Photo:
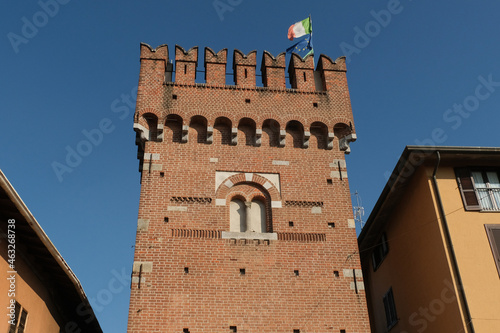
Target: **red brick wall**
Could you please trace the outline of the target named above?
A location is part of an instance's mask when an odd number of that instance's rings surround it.
[[[164,82],[159,79],[168,61],[168,46],[161,46],[156,51],[143,44],[141,48],[141,69],[135,120],[142,173],[142,182],[130,307],[128,332],[182,332],[185,327],[191,332],[231,332],[230,326],[235,326],[238,332],[333,332],[370,332],[362,277],[357,277],[358,291],[351,288],[354,281],[351,270],[360,268],[355,229],[347,225],[352,213],[348,181],[344,167],[342,179],[331,172],[339,171],[338,160],[344,161],[344,152],[339,149],[339,136],[353,134],[354,129],[343,58],[334,62],[322,55],[318,65],[326,91],[315,91],[312,60],[292,59],[293,78],[300,81],[306,71],[306,81],[294,84],[301,89],[285,89],[276,73],[284,73],[283,60],[266,55],[269,68],[261,69],[271,87],[255,87],[255,51],[246,56],[239,51],[234,52],[238,77],[235,86],[223,85],[222,73],[226,68],[226,51],[215,54],[212,50],[205,50],[205,60],[209,62],[205,78],[211,83],[194,83],[197,47],[187,52],[176,46],[176,82]],[[265,194],[269,230],[277,234],[277,239],[223,239],[221,233],[229,231],[229,199],[236,194],[252,196],[252,191]],[[233,172],[229,187],[225,180],[216,189],[216,172]],[[157,117],[157,127],[150,140],[139,139],[141,131],[151,130],[155,123],[144,118]],[[279,188],[254,173],[279,174]],[[307,149],[303,144],[308,137],[306,132],[311,132]],[[333,147],[327,150],[329,132]],[[187,74],[183,73],[184,59],[188,65]],[[237,132],[236,145],[230,142]],[[256,144],[262,130],[261,145]],[[286,145],[278,145],[281,138]]]

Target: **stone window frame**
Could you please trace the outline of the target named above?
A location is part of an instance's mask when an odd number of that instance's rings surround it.
[[[270,213],[271,207],[270,200],[263,195],[255,194],[257,195],[246,196],[239,192],[233,192],[227,199],[229,203],[230,217],[231,220],[231,203],[236,200],[240,201],[244,204],[245,208],[245,214],[247,214],[245,218],[245,231],[238,231],[241,233],[272,233],[272,223]],[[249,209],[251,209],[251,204],[256,201],[260,202],[263,206],[264,212],[265,213],[264,217],[265,221],[264,225],[261,229],[262,232],[256,232],[248,231],[249,225],[248,217]],[[256,184],[252,184],[248,184],[249,185],[257,188],[262,191]],[[230,228],[231,228],[231,221],[230,223]],[[235,231],[230,231],[231,232],[237,232]]]
[[[246,196],[242,193],[238,191],[229,194],[226,200],[230,203],[236,200],[243,201],[247,210],[250,203],[250,206],[253,201],[258,201],[263,204],[265,212],[265,230],[262,232],[254,232],[246,230],[244,232],[231,230],[222,232],[221,238],[240,239],[278,240],[277,233],[274,233],[272,229],[272,215],[271,198],[267,192],[268,198],[265,197],[266,191],[260,184],[253,182],[242,182],[241,184],[249,185],[258,189],[263,193],[261,194],[253,194]],[[231,220],[231,203],[227,207],[229,210],[229,217]],[[229,225],[232,223],[229,220]]]

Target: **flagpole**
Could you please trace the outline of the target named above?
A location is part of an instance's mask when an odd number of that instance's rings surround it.
[[[309,18],[311,27],[311,34],[309,44],[310,45],[312,44],[313,32],[312,23],[312,19],[311,14],[309,14]],[[312,53],[313,61],[313,67],[315,67],[314,60],[314,49],[313,51],[313,55]]]

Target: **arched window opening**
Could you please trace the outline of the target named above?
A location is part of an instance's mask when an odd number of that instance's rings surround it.
[[[351,127],[343,123],[337,123],[334,127],[334,133],[335,137],[339,139],[350,134],[352,132]]]
[[[239,199],[233,199],[230,203],[230,232],[245,232],[247,229],[246,224],[247,216],[246,207],[245,203]]]
[[[166,119],[165,123],[164,134],[164,141],[169,141],[179,143],[182,141],[182,127],[183,121],[181,117],[177,115],[173,114],[169,114]]]
[[[241,137],[243,137],[245,141],[245,145],[249,146],[253,146],[255,145],[255,141],[256,125],[255,121],[249,118],[242,118],[239,123],[238,128],[239,133],[242,133]],[[237,136],[240,137],[240,135]]]
[[[293,141],[293,147],[296,148],[303,148],[304,142],[304,130],[303,125],[299,122],[295,120],[294,120],[287,122],[286,129],[287,137],[291,137]],[[286,140],[289,141],[289,139]]]
[[[191,118],[190,127],[190,131],[189,135],[191,136],[191,134],[196,135],[198,144],[199,143],[206,143],[207,135],[207,121],[205,117],[201,116],[195,116]]]
[[[320,149],[327,149],[328,131],[327,127],[324,123],[320,122],[315,122],[310,126],[311,137],[316,139],[317,143],[317,148]],[[311,147],[313,146],[313,142],[311,142]]]
[[[156,115],[148,113],[143,116],[147,123],[148,131],[149,129],[149,135],[147,139],[150,141],[157,141],[157,131],[158,119]]]
[[[247,222],[248,226],[247,231],[251,232],[264,233],[266,232],[266,209],[265,205],[262,201],[258,200],[252,200],[250,207],[250,221]]]
[[[216,119],[214,124],[214,128],[219,134],[214,136],[214,143],[219,143],[223,145],[230,145],[231,141],[231,122],[228,118],[224,117],[220,117]]]
[[[262,144],[263,146],[267,144],[271,147],[278,147],[279,145],[279,136],[280,126],[278,122],[276,120],[272,119],[268,119],[264,121],[262,131],[267,135],[263,135],[263,140]]]
[[[226,195],[229,205],[229,231],[240,233],[256,233],[261,234],[268,233],[273,233],[272,218],[271,197],[269,193],[261,184],[250,181],[240,182],[236,181]],[[260,238],[266,236],[259,235]],[[246,237],[244,234],[239,236]]]

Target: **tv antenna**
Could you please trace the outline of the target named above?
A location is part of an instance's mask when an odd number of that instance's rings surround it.
[[[362,207],[362,202],[361,197],[360,197],[358,192],[356,191],[355,190],[356,202],[356,206],[353,207],[354,215],[355,222],[358,222],[360,225],[361,229],[363,228],[364,224],[363,218],[364,214],[364,207]]]

